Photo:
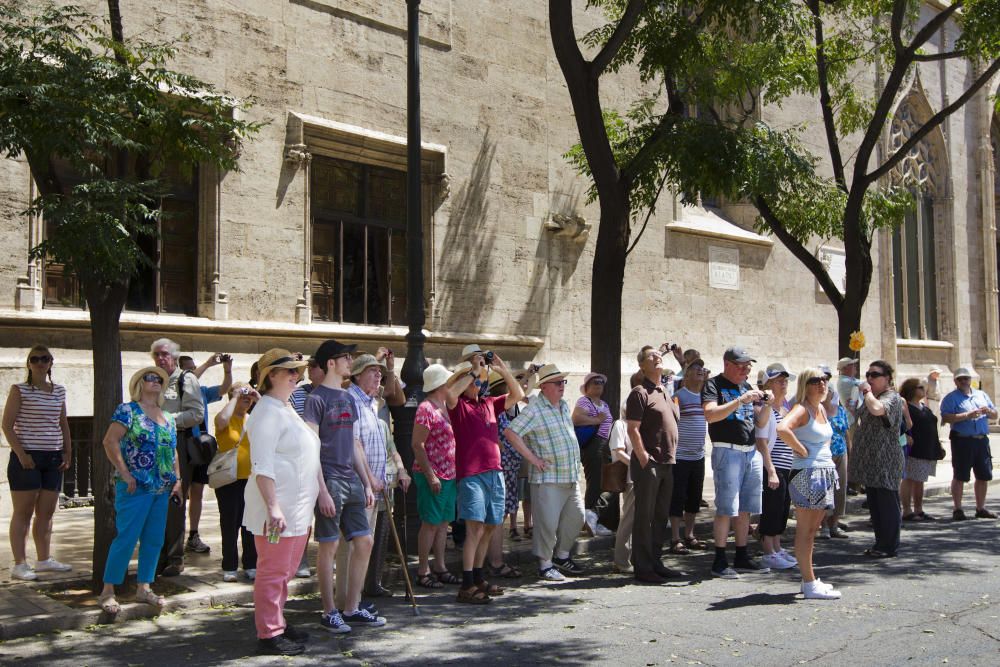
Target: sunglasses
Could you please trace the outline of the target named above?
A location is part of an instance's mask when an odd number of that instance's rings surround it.
[[[825,377],[814,377],[808,379],[806,383],[808,385],[826,384],[829,380]]]
[[[161,376],[157,374],[153,373],[148,373],[150,374],[145,374],[142,378],[144,381],[159,384],[163,384],[163,380]]]
[[[29,357],[29,362],[34,364],[35,363],[49,363],[54,359],[49,355],[34,355]]]
[[[865,375],[866,378],[871,379],[882,377],[883,377],[887,376],[883,373],[868,371]]]
[[[589,384],[605,385],[606,381],[605,380],[600,378],[595,378],[597,379],[592,379]]]

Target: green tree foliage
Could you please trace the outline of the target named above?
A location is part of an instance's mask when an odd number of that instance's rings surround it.
[[[78,278],[89,309],[93,353],[95,450],[92,460],[95,507],[93,564],[94,586],[99,586],[114,528],[114,497],[110,464],[101,451],[101,436],[122,396],[122,368],[119,323],[131,278],[150,267],[151,259],[144,253],[139,241],[157,234],[161,198],[169,195],[163,176],[168,168],[192,169],[199,164],[230,171],[237,168],[241,143],[255,135],[262,125],[242,118],[253,100],[235,101],[204,82],[168,67],[182,43],[161,43],[141,39],[125,40],[118,0],[108,1],[110,21],[103,21],[74,6],[11,0],[0,5],[0,153],[9,158],[25,157],[38,191],[27,212],[45,217],[49,234],[30,254],[62,264]]]
[[[1000,69],[1000,0],[956,1],[937,11],[918,0],[728,0],[643,2],[635,0],[591,0],[587,6],[603,11],[609,22],[583,37],[583,44],[602,53],[614,48],[607,70],[637,69],[644,91],[627,110],[602,109],[610,155],[629,194],[630,220],[655,208],[660,183],[668,182],[689,202],[700,194],[750,202],[758,209],[758,231],[774,233],[817,278],[838,313],[840,353],[846,354],[850,331],[858,328],[872,277],[872,247],[876,231],[900,224],[913,204],[912,184],[889,178],[890,172],[928,134],[975,96]],[[882,157],[876,153],[894,111],[920,63],[951,60],[972,63],[976,70],[950,104],[927,119],[898,150]],[[814,97],[821,123],[779,131],[760,123],[760,105],[780,105],[793,94]],[[846,252],[847,286],[842,294],[807,245],[818,238],[842,240]],[[591,200],[599,199],[600,181],[593,166],[600,153],[583,141],[566,155],[577,168],[594,179]],[[930,43],[946,23],[958,38],[944,52],[930,49]],[[801,141],[805,132],[823,134],[827,149],[813,152]]]

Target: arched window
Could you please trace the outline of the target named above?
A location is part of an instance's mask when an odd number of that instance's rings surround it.
[[[936,143],[941,137],[937,130],[915,146],[893,172],[892,177],[895,183],[910,187],[916,203],[903,223],[892,232],[892,245],[896,334],[898,338],[933,340],[939,336],[939,320],[937,290],[936,221],[938,212],[935,204],[941,180],[937,171],[940,165]],[[897,150],[929,117],[928,105],[916,94],[912,94],[900,107],[892,122],[890,134],[890,152]]]

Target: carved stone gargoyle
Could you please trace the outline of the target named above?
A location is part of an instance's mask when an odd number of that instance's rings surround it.
[[[553,234],[553,236],[567,238],[577,243],[584,243],[587,239],[592,225],[579,215],[567,215],[559,213],[553,213],[550,219],[544,223],[544,228]]]

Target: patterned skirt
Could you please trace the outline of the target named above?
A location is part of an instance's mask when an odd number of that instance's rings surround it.
[[[522,463],[522,456],[508,444],[505,438],[501,438],[501,462],[505,486],[505,497],[504,510],[505,514],[512,514],[517,511],[519,501],[518,486],[518,476]]]
[[[792,471],[789,481],[789,491],[792,502],[796,508],[806,509],[827,510],[834,508],[834,491],[839,487],[839,482],[836,467],[823,467],[821,468],[811,468]]]
[[[905,462],[904,479],[919,482],[926,482],[936,471],[937,461],[918,458],[907,456]]]

